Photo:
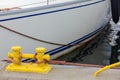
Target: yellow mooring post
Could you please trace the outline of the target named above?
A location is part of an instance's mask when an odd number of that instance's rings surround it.
[[[7,66],[5,70],[8,71],[12,71],[25,72],[29,72],[44,73],[48,73],[52,68],[52,66],[48,64],[48,62],[50,59],[50,55],[48,54],[44,54],[45,52],[45,48],[41,47],[36,48],[36,53],[34,54],[26,54],[28,53],[23,54],[20,52],[21,48],[20,46],[14,46],[10,49],[12,49],[12,52],[8,52],[8,59],[9,57],[12,62],[12,63]],[[36,63],[31,63],[33,62],[27,63],[25,63],[21,62],[22,57],[23,58],[31,58],[36,60]]]

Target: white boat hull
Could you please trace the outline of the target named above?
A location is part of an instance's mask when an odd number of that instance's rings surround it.
[[[22,46],[22,52],[35,53],[35,48],[38,47],[45,47],[47,51],[46,52],[51,54],[52,58],[55,58],[61,55],[67,51],[69,51],[74,48],[77,48],[74,46],[66,46],[56,45],[48,43],[42,42],[40,40],[46,41],[54,43],[63,44],[70,44],[72,45],[80,43],[83,41],[88,39],[94,35],[102,29],[109,21],[111,16],[110,15],[110,1],[108,0],[89,0],[91,1],[78,2],[73,4],[55,7],[48,8],[30,11],[22,13],[14,13],[14,11],[10,13],[7,16],[7,12],[5,12],[6,14],[1,13],[0,20],[0,25],[9,28],[7,29],[0,27],[0,37],[1,35],[0,43],[1,47],[0,48],[0,59],[7,56],[7,52],[10,51],[10,47],[16,45]],[[22,10],[28,10],[26,9],[28,8],[24,9]],[[16,10],[16,12],[18,11],[20,10]],[[9,29],[12,29],[10,30],[12,31],[8,30]]]

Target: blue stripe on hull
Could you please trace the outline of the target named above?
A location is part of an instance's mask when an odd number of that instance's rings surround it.
[[[99,1],[92,3],[87,4],[79,6],[72,7],[63,9],[57,10],[46,12],[34,14],[22,16],[11,18],[5,19],[1,19],[0,22],[2,22],[12,20],[24,18],[36,16],[47,14],[58,12],[68,10],[74,9],[87,6],[99,3],[104,1],[106,0],[99,0]]]
[[[48,54],[53,55],[65,50],[69,48],[74,46],[76,44],[82,43],[84,41],[95,35],[97,33],[101,31],[104,27],[102,27],[93,32],[81,38],[70,43],[65,46],[62,46],[50,51],[49,51],[45,53],[50,53]]]
[[[101,0],[91,3],[79,6],[72,7],[63,9],[57,10],[46,12],[34,14],[22,16],[11,18],[5,19],[1,19],[0,22],[5,22],[6,21],[20,19],[30,17],[42,15],[47,14],[58,12],[68,10],[79,8],[92,5],[105,1],[106,0]],[[62,46],[50,51],[49,51],[45,53],[50,53],[48,54],[53,55],[57,53],[67,49],[71,47],[72,47],[72,45],[78,44],[82,42],[95,35],[95,34],[103,29],[103,27],[100,28],[93,32],[81,38],[70,43],[66,46]]]
[[[74,47],[72,45],[78,44],[88,39],[93,36],[97,33],[101,31],[103,28],[104,30],[105,25],[104,27],[102,27],[91,33],[81,38],[70,43],[66,46],[62,46],[50,51],[46,52],[46,54],[54,55],[55,54],[59,54],[59,52],[63,51],[71,47]],[[21,62],[24,62],[30,60],[30,62],[35,62],[35,60],[27,59],[26,59]]]

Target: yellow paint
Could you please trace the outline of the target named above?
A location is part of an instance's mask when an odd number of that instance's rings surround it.
[[[94,73],[94,77],[95,77],[100,73],[110,68],[112,68],[120,65],[120,62],[119,62],[112,64],[104,67],[98,70]]]
[[[21,52],[20,54],[21,47],[19,46],[15,46],[10,49],[12,49],[12,53],[13,55],[12,54],[13,63],[16,64],[20,64],[21,62]]]
[[[45,51],[45,48],[41,47],[37,47],[39,48],[36,48],[36,54],[35,58],[37,63],[38,63],[38,66],[45,66],[47,64],[43,61],[47,60],[45,61],[49,61],[50,60],[50,56],[48,54],[44,55]]]
[[[48,54],[44,54],[45,52],[45,48],[41,47],[36,48],[36,53],[34,54],[26,54],[28,53],[22,54],[20,53],[21,47],[17,46],[13,46],[15,47],[12,47],[12,52],[10,53],[9,51],[8,56],[9,58],[13,59],[13,63],[9,64],[6,68],[6,71],[12,71],[27,72],[31,72],[44,73],[48,73],[51,69],[52,67],[47,63],[50,59],[50,55]],[[36,63],[23,63],[21,62],[21,58],[31,58],[36,60]],[[16,63],[21,63],[19,64]]]
[[[23,58],[34,58],[34,54],[30,53],[25,53],[20,56]],[[14,54],[9,52],[8,53],[8,58],[12,58]]]
[[[34,63],[22,63],[19,65],[17,65],[12,63],[10,64],[6,67],[6,71],[11,71],[24,72],[31,72],[40,73],[47,74],[52,68],[52,66],[48,64],[44,65],[46,66],[40,67],[36,64]]]

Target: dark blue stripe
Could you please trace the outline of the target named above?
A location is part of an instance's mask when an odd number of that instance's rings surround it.
[[[70,43],[65,46],[62,46],[50,51],[46,52],[46,54],[49,53],[47,54],[53,55],[64,50],[69,48],[76,44],[78,44],[84,41],[93,36],[104,28],[105,27],[102,27],[93,32],[81,38]]]
[[[91,5],[105,1],[106,0],[102,0],[92,3],[87,4],[79,6],[72,7],[58,10],[52,11],[41,13],[34,14],[28,15],[17,17],[5,19],[0,20],[0,22],[2,22],[12,20],[24,18],[35,16],[47,14],[52,13],[63,11],[73,9],[82,7]]]
[[[62,51],[71,47],[73,47],[71,45],[79,44],[79,43],[83,42],[83,41],[88,39],[89,38],[93,36],[97,33],[101,31],[104,27],[102,27],[93,32],[81,38],[70,43],[66,46],[62,46],[53,50],[46,52],[46,54],[48,54],[52,55],[57,54]],[[21,62],[24,62],[29,60],[31,59],[26,59]],[[32,59],[30,62],[34,62],[36,61]]]

